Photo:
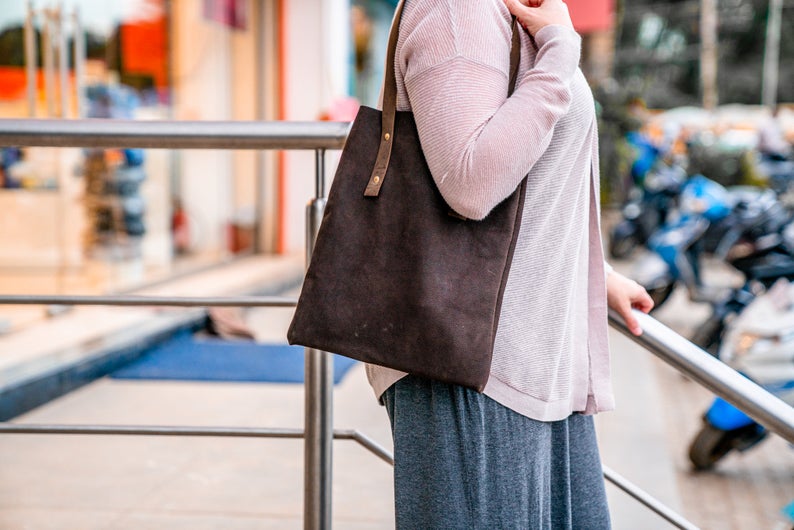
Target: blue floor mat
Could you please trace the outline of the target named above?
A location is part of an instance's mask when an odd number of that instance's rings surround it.
[[[304,379],[304,347],[279,344],[264,344],[208,338],[198,338],[187,332],[182,332],[152,348],[135,361],[110,374],[112,378],[129,379],[179,380],[290,383],[302,383]],[[356,361],[334,354],[334,384],[338,384]]]

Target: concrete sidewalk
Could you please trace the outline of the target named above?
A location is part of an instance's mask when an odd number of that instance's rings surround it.
[[[110,371],[121,362],[127,361],[153,342],[161,339],[177,328],[194,325],[203,318],[205,310],[197,308],[77,306],[69,311],[49,319],[42,318],[11,334],[0,336],[0,420],[11,417],[20,411],[45,402]],[[298,284],[303,276],[303,261],[301,257],[256,256],[237,260],[216,268],[205,270],[148,288],[126,294],[160,296],[224,296],[248,294],[273,294]]]
[[[298,440],[269,440],[206,438],[47,436],[0,436],[0,529],[263,529],[302,528],[302,443]],[[216,383],[136,382],[102,379],[17,420],[27,422],[286,427],[303,428],[303,391],[301,385]],[[391,524],[391,467],[350,441],[336,441],[334,458],[334,523],[337,528],[389,528]],[[381,443],[387,444],[390,436],[382,409],[371,399],[362,399],[368,392],[360,366],[336,389],[336,425],[361,428]]]
[[[98,436],[0,435],[0,529],[267,529],[302,528],[302,443],[297,440]],[[783,529],[779,508],[794,499],[794,450],[775,437],[745,455],[729,456],[714,474],[691,474],[686,459],[686,446],[698,428],[700,414],[707,407],[711,397],[622,336],[611,333],[617,411],[597,416],[603,462],[706,529]],[[22,423],[193,425],[303,428],[303,387],[299,385],[144,381],[125,381],[102,378],[13,420]],[[337,441],[334,446],[333,522],[336,528],[393,528],[391,467],[353,442]],[[359,365],[335,388],[335,427],[358,429],[388,448],[392,444],[385,412],[375,401]],[[612,486],[608,487],[615,529],[668,529],[669,525]],[[211,288],[206,279],[182,285],[180,293],[192,294],[230,293],[243,288],[241,273],[264,275],[261,263],[249,263],[229,274],[221,274]],[[287,309],[257,309],[247,314],[260,342],[282,340],[292,312]],[[678,327],[698,320],[697,308],[678,295],[659,316]],[[85,320],[63,327],[99,325],[97,313],[84,313]]]
[[[202,439],[196,438],[0,435],[0,529],[139,529],[192,528],[256,529],[302,528],[302,442],[295,440]],[[246,426],[303,428],[303,390],[301,385],[125,381],[104,378],[14,420],[25,423],[54,423]],[[336,441],[334,457],[334,526],[338,528],[393,528],[391,468],[352,441]],[[663,438],[646,421],[605,415],[599,425],[604,461],[672,506],[679,507],[674,476]],[[373,399],[361,366],[355,367],[335,390],[335,427],[357,428],[390,449],[390,434],[385,412]],[[669,528],[663,521],[609,486],[616,528]],[[270,311],[267,319],[272,325],[290,317]],[[648,358],[628,352],[635,361]],[[628,406],[621,413],[634,416]]]

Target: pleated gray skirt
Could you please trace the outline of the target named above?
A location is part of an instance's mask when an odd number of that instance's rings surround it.
[[[387,390],[383,397],[391,422],[395,449],[395,494],[396,528],[401,529],[521,529],[542,530],[575,529],[598,530],[611,528],[600,460],[592,417],[574,414],[561,421],[541,422],[525,417],[470,389],[409,376],[400,380]]]

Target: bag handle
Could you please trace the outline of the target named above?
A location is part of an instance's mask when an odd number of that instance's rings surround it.
[[[389,163],[394,136],[394,128],[396,112],[397,92],[395,69],[395,58],[400,22],[405,0],[401,0],[396,9],[389,37],[385,72],[381,135],[379,148],[374,168],[364,193],[368,197],[377,197],[384,180]],[[508,93],[508,97],[513,93],[517,79],[520,55],[520,40],[516,18],[512,16],[512,35],[510,59],[510,75]]]

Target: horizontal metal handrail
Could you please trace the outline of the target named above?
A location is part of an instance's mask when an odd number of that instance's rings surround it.
[[[642,335],[634,337],[617,314],[610,312],[610,325],[615,328],[706,388],[735,405],[761,424],[790,442],[794,444],[794,409],[765,390],[648,315],[635,311],[644,331]],[[203,297],[105,296],[2,295],[0,299],[0,304],[85,305],[201,307],[221,306],[238,307],[294,307],[297,301],[293,298],[265,296],[229,297],[219,298]]]
[[[0,146],[30,146],[108,148],[241,149],[298,149],[315,150],[317,158],[317,198],[324,196],[322,156],[324,149],[340,149],[344,144],[351,124],[343,122],[214,122],[99,120],[0,120]],[[633,336],[619,317],[610,312],[610,324],[686,375],[741,408],[760,423],[794,444],[794,410],[784,403],[647,315],[637,313],[645,332],[640,338]],[[159,306],[198,306],[291,307],[296,300],[276,297],[233,297],[217,298],[136,296],[0,296],[0,304]],[[204,436],[236,436],[292,438],[317,438],[317,433],[293,429],[271,429],[206,427],[58,426],[1,423],[0,433],[79,434],[121,434]],[[690,523],[668,509],[605,466],[605,478],[680,528],[695,528]],[[390,453],[360,432],[335,430],[332,437],[354,440],[387,462],[394,463]],[[318,503],[310,504],[306,495],[304,514],[307,518]],[[317,392],[307,386],[307,400],[314,400]],[[324,482],[314,480],[311,472],[307,477],[313,481],[312,490]],[[327,469],[317,466],[321,477],[331,473]]]
[[[52,424],[23,424],[0,422],[0,434],[101,435],[138,436],[220,437],[252,438],[305,439],[305,433],[303,429],[289,428],[222,427],[204,426],[104,425]],[[334,429],[333,434],[335,439],[352,440],[392,466],[394,462],[392,454],[375,441],[358,430],[350,429]]]
[[[633,310],[643,330],[642,335],[636,336],[631,333],[617,313],[610,311],[609,319],[612,326],[687,376],[739,408],[763,426],[776,433],[789,442],[794,444],[794,408],[790,406],[767,391],[650,316]]]
[[[699,528],[691,522],[633,483],[607,466],[602,465],[602,469],[605,480],[609,482],[658,515],[677,528],[685,530],[698,530]]]
[[[57,147],[110,148],[224,149],[339,149],[343,146],[349,132],[350,122],[230,121],[151,121],[88,119],[74,120],[0,119],[0,146],[34,146]]]
[[[134,436],[176,436],[199,437],[243,437],[266,438],[301,438],[305,435],[302,429],[279,428],[237,427],[203,426],[140,425],[111,425],[107,424],[97,425],[73,424],[27,424],[3,422],[0,426],[0,434],[46,434],[69,435],[111,435]]]
[[[183,307],[293,307],[298,303],[295,298],[271,296],[202,297],[144,296],[131,295],[119,296],[45,295],[0,295],[0,305],[92,305],[115,306],[160,306]]]
[[[253,438],[301,439],[305,437],[305,433],[302,429],[236,427],[190,426],[116,425],[40,424],[0,423],[0,434],[101,435],[142,436],[220,437]],[[687,530],[697,530],[696,526],[628,480],[608,467],[603,465],[603,472],[605,480],[611,483],[676,527]],[[336,439],[353,440],[389,465],[394,465],[393,454],[374,440],[358,430],[350,429],[335,429],[332,436]]]

